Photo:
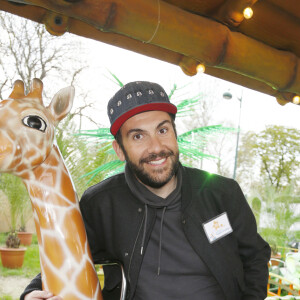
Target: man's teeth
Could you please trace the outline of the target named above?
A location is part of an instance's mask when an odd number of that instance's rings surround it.
[[[150,161],[149,164],[156,165],[162,164],[166,159],[167,158],[165,158],[158,160],[154,161]]]

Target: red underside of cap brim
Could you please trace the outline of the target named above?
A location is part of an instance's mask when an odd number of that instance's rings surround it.
[[[177,110],[176,106],[170,103],[151,103],[140,106],[136,107],[129,111],[128,111],[122,115],[117,119],[115,121],[111,127],[110,132],[115,136],[118,131],[125,121],[137,114],[148,111],[162,111],[176,115]]]

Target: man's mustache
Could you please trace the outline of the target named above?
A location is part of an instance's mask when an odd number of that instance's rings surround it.
[[[149,163],[149,162],[157,159],[158,158],[166,158],[175,154],[174,153],[172,150],[168,151],[164,151],[162,150],[161,152],[157,153],[152,153],[148,155],[150,156],[147,156],[147,157],[140,160],[140,163]]]

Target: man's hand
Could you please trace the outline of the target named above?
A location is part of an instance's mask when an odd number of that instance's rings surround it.
[[[62,300],[62,298],[58,296],[55,296],[51,293],[47,291],[41,291],[35,290],[37,291],[33,291],[25,296],[24,299],[25,300],[41,300],[45,299],[52,300]]]

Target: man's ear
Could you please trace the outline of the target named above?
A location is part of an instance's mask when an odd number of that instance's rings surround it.
[[[125,156],[123,151],[120,146],[115,139],[112,143],[113,148],[116,153],[118,157],[121,161],[125,161]]]

